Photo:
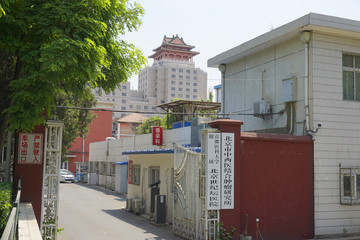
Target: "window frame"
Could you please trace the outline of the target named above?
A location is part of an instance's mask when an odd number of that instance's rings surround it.
[[[343,100],[354,101],[360,101],[360,55],[353,54],[349,53],[343,53],[342,56],[342,94]],[[346,56],[351,56],[352,58],[352,66],[345,66],[344,61],[344,60]],[[349,75],[351,75],[352,79],[348,79]],[[352,94],[348,89],[352,90]],[[357,68],[357,62],[359,66]]]
[[[150,166],[149,169],[149,176],[148,181],[149,185],[160,180],[160,166]],[[153,170],[155,174],[154,181],[152,181],[153,179]]]
[[[132,180],[131,184],[138,185],[140,185],[141,171],[141,165],[136,164],[132,166],[132,177],[131,181]]]
[[[340,185],[340,204],[345,205],[356,205],[360,204],[360,168],[350,167],[340,167],[339,171]],[[343,177],[350,177],[350,186],[345,186],[345,178]],[[347,193],[344,191],[349,191],[350,195]]]

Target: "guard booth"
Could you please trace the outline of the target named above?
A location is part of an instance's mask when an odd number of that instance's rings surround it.
[[[87,162],[75,162],[76,166],[76,181],[79,182],[83,182],[87,183],[88,177],[89,163]]]

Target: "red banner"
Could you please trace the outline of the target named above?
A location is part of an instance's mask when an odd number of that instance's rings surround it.
[[[42,162],[42,149],[43,151],[42,144],[42,136],[44,136],[40,133],[33,134],[23,133],[24,134],[19,134],[19,145],[18,154],[19,152],[18,160],[18,164],[41,164]]]
[[[154,145],[163,145],[163,129],[162,127],[154,126],[152,130],[153,130],[152,133],[153,134],[152,143]]]

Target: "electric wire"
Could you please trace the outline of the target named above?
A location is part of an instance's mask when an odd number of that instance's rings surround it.
[[[240,113],[236,112],[224,113],[201,113],[203,112],[193,113],[173,112],[162,112],[164,113],[158,112],[154,112],[134,111],[122,110],[114,109],[94,108],[75,107],[65,106],[56,106],[57,108],[68,109],[82,110],[89,111],[106,111],[110,112],[131,113],[135,113],[147,115],[164,114],[185,115],[211,115],[232,116],[250,116],[259,115],[263,116],[280,115],[284,113],[284,110],[278,111],[280,112],[270,113],[259,114],[249,113]],[[205,111],[212,111],[210,110],[202,110]]]

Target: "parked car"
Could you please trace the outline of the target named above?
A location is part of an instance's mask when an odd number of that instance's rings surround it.
[[[75,175],[73,173],[66,169],[60,169],[60,182],[70,182],[74,183],[75,181]]]

